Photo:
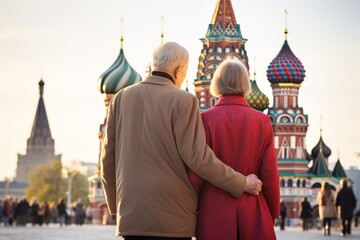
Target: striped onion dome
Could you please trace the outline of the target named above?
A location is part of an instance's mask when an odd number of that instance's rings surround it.
[[[304,80],[305,74],[305,70],[301,62],[294,54],[291,49],[286,39],[279,53],[276,57],[270,64],[267,71],[267,77],[269,81],[273,84],[280,83],[291,83],[300,84]]]
[[[115,94],[120,90],[126,87],[137,83],[142,80],[141,76],[132,68],[125,58],[123,48],[121,48],[119,55],[116,60],[109,69],[108,69],[99,77],[98,82],[98,88],[101,93],[110,94]]]
[[[257,85],[256,80],[252,80],[254,81],[251,81],[251,86],[252,90],[250,94],[246,97],[246,99],[250,106],[255,109],[261,111],[263,111],[267,109],[269,105],[269,100],[267,96],[261,92]]]

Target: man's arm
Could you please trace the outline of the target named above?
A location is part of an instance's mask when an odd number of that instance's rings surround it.
[[[207,146],[206,142],[204,129],[197,103],[197,99],[193,96],[185,98],[185,99],[174,126],[174,134],[178,150],[182,158],[186,165],[202,178],[224,190],[230,192],[233,196],[238,197],[245,191],[257,195],[261,189],[262,182],[253,175],[247,177],[235,171],[230,167],[226,165],[217,158],[211,149]]]
[[[115,171],[116,173],[115,166],[115,136],[116,128],[115,124],[116,110],[116,106],[115,102],[117,98],[114,96],[110,102],[109,107],[109,112],[107,118],[107,124],[105,130],[104,139],[103,137],[102,147],[100,159],[101,173],[101,177],[103,185],[103,188],[108,207],[110,214],[115,214],[117,210],[116,207],[116,178]]]

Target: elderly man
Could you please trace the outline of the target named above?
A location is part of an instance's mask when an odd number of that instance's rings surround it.
[[[177,43],[169,42],[155,49],[153,55],[152,65],[154,70],[148,78],[137,84],[119,91],[112,99],[110,103],[101,157],[101,174],[108,207],[111,214],[117,214],[117,225],[116,236],[122,236],[126,239],[189,239],[195,234],[197,203],[197,196],[187,175],[187,168],[191,169],[200,176],[211,183],[228,192],[235,197],[239,197],[244,191],[256,195],[261,191],[262,182],[253,174],[246,177],[223,164],[206,144],[205,134],[198,107],[197,99],[191,94],[179,89],[185,78],[188,66],[188,52]]]

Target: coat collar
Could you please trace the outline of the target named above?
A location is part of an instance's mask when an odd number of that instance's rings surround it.
[[[147,84],[151,84],[167,86],[172,86],[176,87],[173,82],[168,79],[164,77],[152,75],[151,75],[144,80],[139,83]]]
[[[248,103],[245,98],[245,97],[237,95],[226,95],[221,97],[220,97],[215,106],[228,105],[240,105],[248,107],[250,107]]]

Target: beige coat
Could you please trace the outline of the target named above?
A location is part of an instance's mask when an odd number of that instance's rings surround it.
[[[319,211],[319,215],[320,219],[328,218],[332,218],[336,216],[336,211],[334,199],[334,195],[332,194],[329,196],[325,196],[325,199],[326,205],[322,205],[322,202],[323,192],[320,191],[317,196],[317,201],[319,208],[318,206]]]
[[[117,228],[116,235],[127,236],[135,235],[169,237],[189,237],[195,234],[197,199],[195,192],[187,176],[186,165],[200,176],[237,197],[242,194],[246,181],[244,176],[223,164],[206,144],[205,135],[196,97],[191,94],[179,89],[169,80],[162,77],[152,76],[138,84],[122,90],[114,96],[110,103],[108,116],[101,156],[101,174],[107,203],[111,214],[117,214]]]

